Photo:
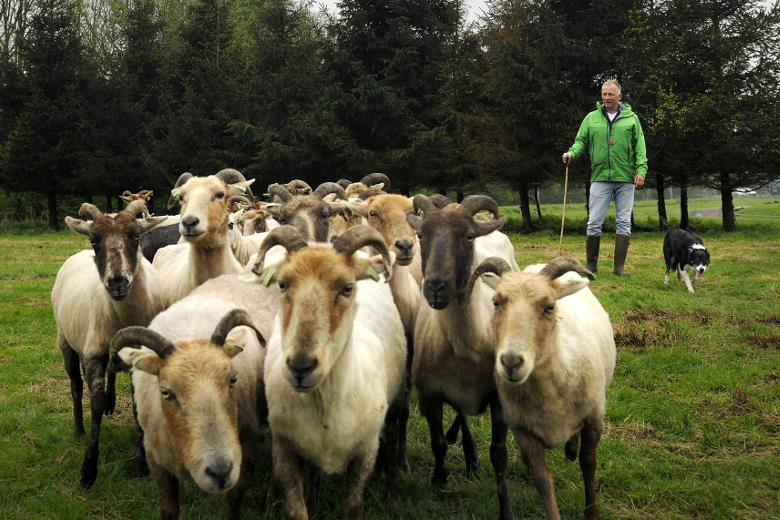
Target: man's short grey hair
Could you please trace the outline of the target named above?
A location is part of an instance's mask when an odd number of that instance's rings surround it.
[[[611,85],[615,85],[617,87],[618,93],[622,93],[622,89],[621,85],[616,81],[614,80],[608,80],[604,82],[602,86],[602,91],[605,86]]]

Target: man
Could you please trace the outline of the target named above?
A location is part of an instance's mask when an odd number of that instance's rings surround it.
[[[596,104],[597,109],[587,115],[581,125],[572,147],[563,154],[563,161],[567,163],[580,157],[587,151],[590,156],[592,170],[586,247],[587,269],[596,274],[602,226],[611,202],[614,197],[617,227],[614,260],[614,274],[629,277],[624,267],[630,240],[631,222],[635,188],[643,185],[647,169],[645,141],[640,122],[629,105],[621,102],[622,96],[620,84],[613,80],[608,80],[602,86],[602,102]]]

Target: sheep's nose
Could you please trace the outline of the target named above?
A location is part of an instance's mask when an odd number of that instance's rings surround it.
[[[442,279],[443,280],[437,279],[429,279],[425,282],[428,289],[432,295],[436,296],[442,293],[446,287],[447,281]]]
[[[395,247],[398,249],[400,258],[407,258],[412,256],[413,242],[401,242],[399,241],[395,243]]]
[[[291,373],[298,383],[301,384],[305,379],[311,375],[318,365],[318,359],[301,358],[303,359],[287,359],[287,365]]]
[[[217,484],[218,489],[224,489],[233,467],[233,463],[230,459],[222,458],[208,466],[204,472]]]
[[[181,220],[181,223],[187,233],[190,233],[199,223],[199,219],[196,217],[186,217]]]
[[[128,295],[130,288],[130,282],[127,277],[121,275],[117,275],[108,279],[106,283],[106,287],[110,295],[115,299],[124,299]]]
[[[523,357],[516,354],[503,354],[500,359],[502,366],[507,374],[512,374],[521,368],[524,363]]]

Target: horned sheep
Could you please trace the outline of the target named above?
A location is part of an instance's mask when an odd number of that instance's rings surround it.
[[[502,520],[514,519],[509,497],[506,474],[508,459],[506,444],[507,428],[493,375],[495,360],[495,344],[491,321],[493,310],[491,289],[471,283],[471,276],[477,265],[475,239],[497,231],[506,219],[499,217],[498,205],[490,197],[475,195],[465,198],[459,208],[451,211],[440,209],[424,195],[416,195],[413,205],[424,212],[424,218],[419,217],[416,211],[407,213],[407,220],[419,236],[423,273],[423,296],[428,303],[420,306],[414,333],[414,356],[412,364],[412,383],[417,389],[418,405],[429,426],[435,462],[433,483],[444,484],[448,477],[444,462],[447,449],[447,439],[443,431],[442,408],[446,402],[462,416],[483,414],[489,405],[492,419],[491,463],[494,467],[499,501],[499,515]],[[479,464],[475,444],[464,419],[461,423],[467,468],[472,469]],[[473,217],[481,210],[488,210],[498,218],[492,221],[479,221]]]
[[[253,271],[258,280],[278,283],[281,292],[279,312],[268,345],[265,369],[265,381],[272,441],[274,485],[283,491],[287,518],[306,519],[316,515],[316,504],[308,513],[303,498],[301,467],[303,460],[309,461],[326,473],[347,472],[349,485],[344,503],[345,518],[356,519],[362,517],[364,486],[373,469],[385,420],[400,409],[403,393],[406,349],[402,324],[387,284],[374,282],[383,271],[390,278],[394,259],[378,232],[361,226],[353,227],[331,244],[307,243],[295,228],[282,226],[271,232],[261,248]],[[280,243],[288,250],[286,258],[278,267],[263,266],[264,251]],[[385,428],[388,450],[397,445],[397,429]],[[356,250],[369,244],[382,253],[369,259]],[[388,469],[388,480],[392,490],[399,470],[396,466]],[[397,454],[388,453],[388,461],[397,460]]]
[[[141,437],[150,468],[158,487],[162,518],[177,518],[179,510],[178,481],[193,482],[208,493],[226,493],[227,518],[238,518],[248,471],[254,458],[255,447],[260,429],[267,426],[267,409],[263,381],[263,370],[265,359],[265,340],[269,335],[278,304],[278,288],[244,284],[236,275],[224,275],[208,281],[156,317],[147,328],[134,327],[118,332],[110,349],[116,369],[131,370]],[[141,456],[140,445],[135,458]]]
[[[93,249],[79,252],[67,259],[57,274],[51,296],[54,315],[57,325],[57,343],[70,381],[74,412],[75,435],[84,435],[82,403],[83,383],[80,371],[81,366],[89,389],[92,420],[89,442],[79,476],[82,486],[89,489],[96,480],[102,414],[113,414],[116,405],[115,374],[109,373],[106,382],[106,371],[110,342],[115,332],[129,325],[146,325],[165,307],[156,273],[149,262],[139,254],[139,237],[160,223],[166,217],[155,217],[138,220],[134,215],[147,209],[143,201],[134,201],[116,215],[102,214],[93,204],[83,203],[79,213],[93,219],[88,221],[66,217],[65,222],[72,230],[89,237]]]
[[[579,457],[585,488],[585,517],[589,520],[599,519],[595,485],[596,449],[601,436],[605,411],[605,394],[613,375],[616,353],[613,331],[608,315],[588,287],[588,280],[595,277],[574,258],[556,258],[548,264],[529,266],[520,273],[512,272],[503,260],[488,259],[475,271],[496,291],[493,297],[496,352],[495,377],[506,420],[513,432],[525,463],[541,496],[548,520],[560,519],[555,497],[553,479],[547,464],[545,450],[564,444],[567,458],[575,461],[580,437]]]
[[[167,206],[171,207],[178,198],[181,203],[181,220],[179,227],[182,237],[186,243],[169,246],[159,250],[155,256],[153,264],[159,273],[167,306],[181,299],[207,280],[221,275],[243,273],[243,267],[233,254],[227,239],[231,212],[231,201],[243,195],[253,180],[228,184],[223,178],[223,171],[208,177],[195,177],[188,173],[182,174],[177,182]],[[226,175],[231,180],[235,180],[234,176]]]

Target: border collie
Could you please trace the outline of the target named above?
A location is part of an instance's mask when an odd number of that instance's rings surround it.
[[[663,250],[666,267],[665,284],[669,284],[669,274],[672,269],[677,270],[678,280],[682,278],[687,286],[689,292],[694,293],[692,282],[696,281],[699,275],[703,275],[710,263],[710,255],[707,249],[703,244],[701,239],[682,229],[673,229],[668,231],[663,243]],[[689,272],[693,275],[692,281],[689,276]]]

